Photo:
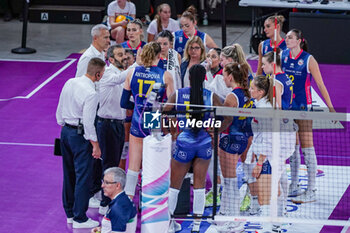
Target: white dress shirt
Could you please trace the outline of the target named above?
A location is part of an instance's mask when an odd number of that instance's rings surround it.
[[[124,120],[126,116],[126,110],[120,107],[120,103],[124,85],[128,71],[128,70],[124,71],[120,70],[112,64],[107,67],[103,76],[97,85],[98,87],[99,103],[99,107],[97,115],[100,117],[110,119],[115,119]]]
[[[105,61],[105,57],[104,52],[100,52],[91,44],[89,48],[83,53],[78,62],[77,67],[77,71],[75,77],[80,77],[86,74],[88,65],[89,62],[92,58],[97,57]]]
[[[98,101],[98,96],[95,90],[95,86],[93,82],[89,78],[85,76],[69,79],[65,84],[62,90],[59,101],[57,109],[56,114],[57,123],[62,126],[66,123],[72,125],[77,126],[80,118],[84,128],[84,138],[87,140],[97,141],[96,130],[94,124],[97,109]]]

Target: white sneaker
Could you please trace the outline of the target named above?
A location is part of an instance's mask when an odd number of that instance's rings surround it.
[[[289,187],[288,193],[288,197],[294,197],[302,195],[302,194],[306,191],[302,189],[299,184],[295,185],[294,184],[290,184]]]
[[[80,223],[73,220],[73,228],[93,228],[99,226],[99,222],[97,221],[95,221],[89,218],[86,222]]]
[[[254,216],[257,215],[255,216],[260,216],[261,212],[261,210],[260,206],[256,206],[249,208],[249,210],[248,210],[250,215]]]
[[[292,197],[292,202],[298,204],[314,202],[316,201],[316,195],[315,191],[317,190],[312,190],[310,191],[308,190],[306,191],[301,195],[297,197],[293,198]]]
[[[72,224],[73,222],[73,217],[69,218],[67,218],[67,224]]]
[[[99,208],[100,206],[100,201],[94,196],[90,198],[89,201],[89,208]]]
[[[244,232],[244,223],[242,222],[226,222],[224,225],[216,226],[216,230],[219,232],[232,232],[237,233]]]
[[[99,209],[99,214],[104,215],[102,216],[106,215],[106,214],[108,210],[108,206],[103,207],[105,206],[100,206]]]
[[[200,223],[202,222],[198,221],[194,221],[193,224],[193,226],[191,230],[191,233],[199,233],[200,231]]]
[[[181,228],[181,224],[177,223],[175,220],[171,220],[170,223],[169,229],[168,232],[170,233],[174,233],[180,231],[181,231],[182,227]]]

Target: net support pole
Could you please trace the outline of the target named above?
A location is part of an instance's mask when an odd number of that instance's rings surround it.
[[[280,175],[279,166],[280,168],[280,118],[279,111],[274,110],[274,112],[272,120],[272,154],[271,165],[272,169],[271,182],[271,190],[270,209],[270,213],[271,219],[275,219],[277,218],[278,198],[278,187]]]
[[[11,50],[12,53],[21,54],[31,54],[36,52],[36,50],[32,48],[27,48],[26,46],[27,32],[28,16],[29,4],[29,0],[24,0],[23,15],[23,21],[22,34],[22,38],[21,47],[15,48]]]
[[[213,207],[212,212],[213,220],[216,214],[217,200],[217,180],[218,162],[218,129],[216,128],[214,128],[214,156],[214,166],[213,182],[212,180],[213,186]],[[214,115],[216,118],[216,113],[214,109]]]
[[[226,36],[226,0],[222,0],[221,3],[221,18],[222,34],[222,48],[224,48],[225,47],[227,43]]]

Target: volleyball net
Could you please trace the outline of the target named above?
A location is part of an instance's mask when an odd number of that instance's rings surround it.
[[[237,134],[218,134],[213,140],[213,171],[214,177],[211,181],[213,193],[211,208],[206,208],[205,217],[213,217],[216,224],[221,224],[227,222],[241,222],[245,224],[246,232],[262,229],[263,223],[272,223],[287,224],[289,228],[288,232],[322,232],[323,226],[344,227],[350,227],[350,159],[350,137],[348,129],[350,118],[350,113],[331,113],[323,109],[312,112],[300,111],[287,111],[267,109],[255,109],[216,107],[213,110],[213,116],[217,119],[224,116],[231,116],[251,123],[253,134],[248,133],[244,136]],[[176,219],[186,220],[183,215],[175,216]],[[301,147],[295,145],[298,140]],[[297,165],[300,157],[300,166]],[[286,228],[280,231],[287,232]]]

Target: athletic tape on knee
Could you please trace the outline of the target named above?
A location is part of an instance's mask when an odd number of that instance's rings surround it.
[[[299,177],[300,159],[300,147],[301,146],[297,145],[295,146],[295,150],[292,156],[290,156],[289,161],[290,161],[291,175],[291,183],[296,186],[299,182]]]
[[[314,190],[316,186],[316,182],[317,164],[317,160],[314,147],[310,147],[312,148],[303,148],[302,151],[304,156],[305,162],[306,167],[307,165],[308,184],[308,190]]]
[[[137,186],[139,172],[133,171],[129,169],[126,176],[126,182],[124,190],[127,195],[129,195],[134,196],[135,194],[136,184]]]
[[[178,197],[178,193],[179,195],[180,190],[172,188],[169,188],[169,194],[168,209],[170,214],[173,215],[176,208]]]
[[[193,213],[199,215],[203,215],[204,211],[205,203],[205,190],[204,188],[202,189],[194,189],[193,192]]]

